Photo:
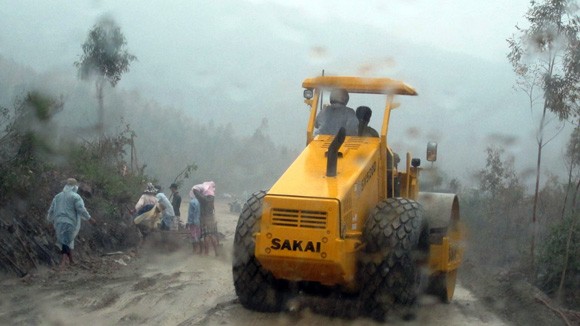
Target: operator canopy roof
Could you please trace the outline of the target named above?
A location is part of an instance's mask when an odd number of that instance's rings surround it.
[[[302,84],[303,88],[309,89],[324,88],[344,88],[350,93],[386,94],[397,95],[418,95],[414,88],[403,82],[386,78],[368,78],[344,76],[318,76],[320,77],[309,78],[305,79]]]

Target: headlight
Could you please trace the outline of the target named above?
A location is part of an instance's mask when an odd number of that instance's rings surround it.
[[[304,98],[308,99],[312,99],[313,97],[313,90],[311,89],[305,89],[303,93]]]

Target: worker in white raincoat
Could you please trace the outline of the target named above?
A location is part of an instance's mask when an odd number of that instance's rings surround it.
[[[158,206],[160,207],[162,215],[161,220],[160,229],[166,231],[171,229],[171,226],[175,217],[175,215],[172,204],[166,196],[162,191],[161,187],[159,185],[155,186],[158,190],[156,197],[158,201]]]
[[[92,224],[95,223],[86,209],[83,200],[79,194],[77,194],[78,186],[76,179],[68,178],[64,190],[55,196],[48,211],[47,220],[52,223],[56,234],[57,244],[61,250],[62,257],[60,265],[61,269],[65,267],[67,259],[70,263],[74,263],[72,255],[72,249],[74,249],[74,241],[79,232],[81,225],[81,220],[85,220]]]

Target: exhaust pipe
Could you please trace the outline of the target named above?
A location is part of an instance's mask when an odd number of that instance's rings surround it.
[[[329,146],[327,153],[327,168],[326,177],[335,177],[337,173],[337,168],[338,150],[344,142],[346,134],[345,128],[341,127],[337,134]]]

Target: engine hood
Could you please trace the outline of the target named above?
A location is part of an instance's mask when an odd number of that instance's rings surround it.
[[[339,151],[339,156],[337,166],[337,174],[334,178],[326,176],[327,160],[326,154],[329,146],[334,137],[330,135],[320,135],[315,138],[309,144],[273,186],[267,194],[274,195],[327,198],[343,198],[354,186],[363,171],[372,164],[378,155],[380,138],[347,136]]]

